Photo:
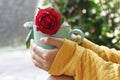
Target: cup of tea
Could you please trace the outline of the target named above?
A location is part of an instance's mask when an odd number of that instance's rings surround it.
[[[49,37],[59,38],[72,40],[73,41],[77,40],[72,38],[73,33],[74,35],[78,35],[82,38],[78,39],[80,40],[76,42],[79,44],[80,44],[84,38],[84,34],[82,30],[78,29],[71,29],[71,27],[65,24],[63,24],[60,28],[56,34],[51,35],[45,34],[41,32],[36,30],[36,26],[34,24],[33,29],[35,43],[39,46],[40,46],[46,49],[51,49],[56,48],[54,46],[43,44],[40,42],[40,38]]]

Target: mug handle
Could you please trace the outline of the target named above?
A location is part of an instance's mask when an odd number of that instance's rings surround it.
[[[83,31],[82,31],[79,29],[74,29],[70,31],[71,39],[73,39],[75,42],[77,38],[77,35],[81,36],[80,37],[78,41],[76,42],[79,44],[83,41],[84,37],[85,37]],[[76,37],[74,39],[72,38],[72,34],[76,35]]]

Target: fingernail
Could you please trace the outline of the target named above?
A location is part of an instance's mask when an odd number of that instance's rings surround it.
[[[42,43],[45,43],[45,38],[40,38],[40,42]]]

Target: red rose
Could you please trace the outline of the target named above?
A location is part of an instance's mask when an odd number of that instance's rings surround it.
[[[37,14],[35,19],[35,23],[37,28],[37,31],[39,31],[45,34],[49,34],[50,35],[54,34],[59,30],[60,26],[60,13],[57,12],[53,9],[42,9],[40,10],[39,10]]]

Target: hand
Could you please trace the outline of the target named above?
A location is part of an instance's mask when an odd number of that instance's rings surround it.
[[[62,76],[51,76],[46,80],[74,80],[73,77],[64,75],[60,75]]]
[[[40,41],[42,43],[52,45],[56,47],[56,48],[50,50],[42,48],[42,47],[36,45],[34,41],[35,40],[31,40],[30,51],[32,58],[32,60],[36,67],[37,66],[39,68],[44,69],[42,70],[48,71],[57,53],[62,44],[63,44],[64,40],[63,39],[48,37],[44,38],[41,38]]]

